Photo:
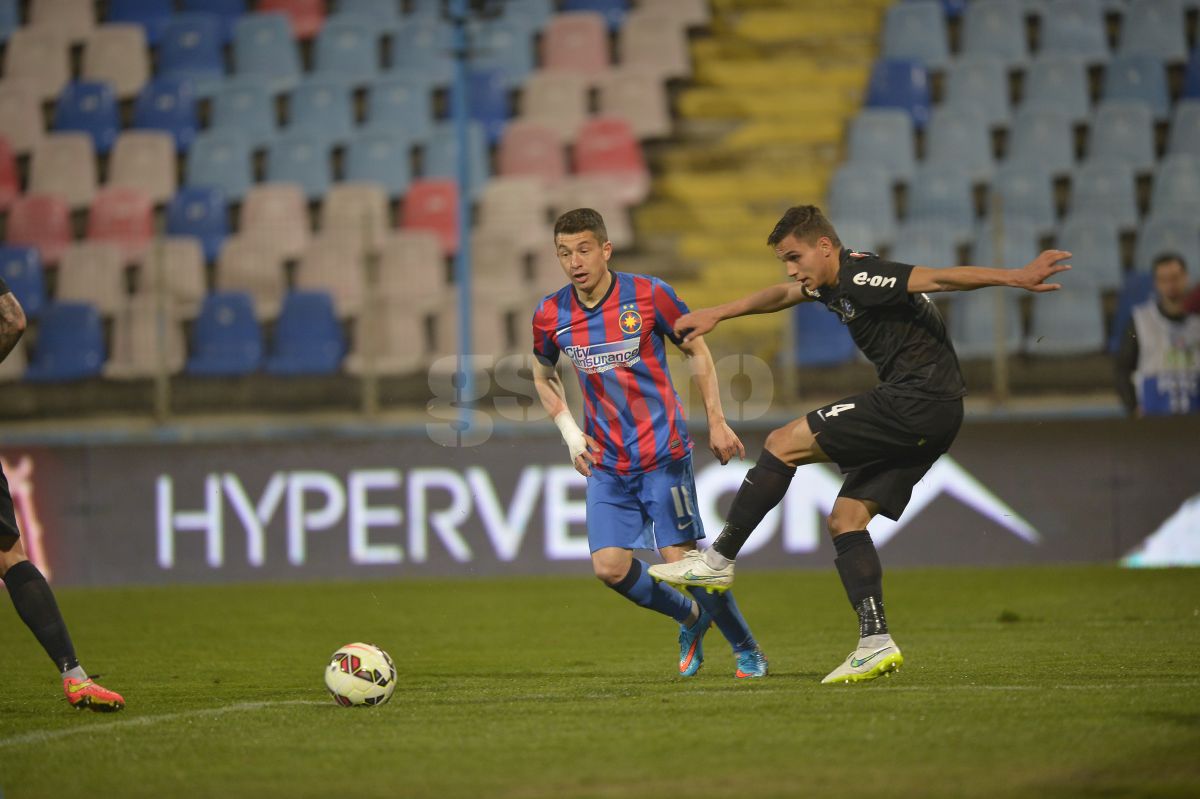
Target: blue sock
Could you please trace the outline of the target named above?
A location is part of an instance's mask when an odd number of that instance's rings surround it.
[[[735,653],[756,649],[757,644],[746,621],[740,612],[731,591],[708,593],[704,588],[692,587],[688,589],[699,604],[712,619],[714,623],[731,645]]]
[[[610,587],[638,605],[649,608],[672,618],[681,624],[685,622],[692,612],[692,600],[668,584],[655,581],[650,576],[647,570],[647,564],[635,557],[626,575],[620,582]]]

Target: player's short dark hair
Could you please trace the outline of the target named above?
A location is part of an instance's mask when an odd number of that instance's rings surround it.
[[[821,237],[828,237],[834,246],[841,247],[841,242],[833,226],[817,206],[807,205],[790,207],[768,237],[768,244],[773,247],[777,245],[790,234],[803,241],[813,243]]]
[[[557,241],[558,234],[576,234],[586,232],[590,232],[594,234],[598,242],[602,244],[608,240],[606,226],[600,213],[590,208],[578,208],[566,212],[559,216],[554,225],[554,236]]]
[[[1156,275],[1159,267],[1165,264],[1173,262],[1178,262],[1185,273],[1187,270],[1187,265],[1185,260],[1181,254],[1176,252],[1164,252],[1157,255],[1154,259],[1151,266],[1150,272],[1152,276]]]

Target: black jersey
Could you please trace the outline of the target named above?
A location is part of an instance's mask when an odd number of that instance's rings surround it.
[[[907,285],[913,266],[884,260],[871,253],[853,252],[842,248],[837,285],[808,292],[809,296],[837,314],[847,326],[857,346],[874,365],[885,390],[900,396],[942,400],[960,398],[966,393],[961,370],[942,317],[935,304],[925,294],[908,294]]]

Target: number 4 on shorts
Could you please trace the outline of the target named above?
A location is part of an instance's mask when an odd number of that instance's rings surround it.
[[[843,403],[834,405],[827,411],[817,411],[822,418],[836,417],[841,413],[855,408],[855,403]]]

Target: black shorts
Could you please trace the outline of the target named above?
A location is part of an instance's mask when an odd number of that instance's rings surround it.
[[[881,515],[897,521],[911,498],[912,490],[939,457],[949,449],[963,421],[962,399],[936,400],[896,396],[877,388],[869,392],[847,398],[808,413],[807,421],[819,447],[847,475],[838,496],[873,501],[879,505]]]
[[[0,538],[20,535],[15,518],[14,506],[7,479],[3,472],[2,466],[0,466]]]

